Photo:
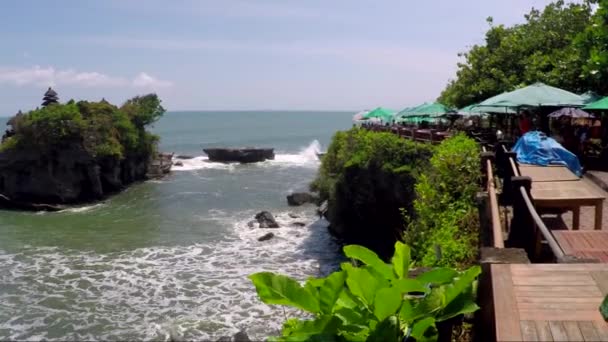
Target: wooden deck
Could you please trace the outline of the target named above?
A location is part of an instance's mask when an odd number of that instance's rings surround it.
[[[564,254],[582,258],[595,259],[604,263],[608,263],[608,231],[582,231],[556,230],[552,232],[558,243],[564,252]]]
[[[491,266],[492,293],[494,312],[494,334],[497,341],[608,341],[608,325],[599,314],[599,307],[604,297],[608,292],[608,264],[496,264]]]

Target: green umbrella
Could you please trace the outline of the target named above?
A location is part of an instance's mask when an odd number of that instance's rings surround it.
[[[391,121],[393,117],[394,112],[390,110],[380,107],[379,107],[364,115],[363,118],[365,120],[375,118],[381,119],[382,121],[387,122]]]
[[[583,107],[584,110],[608,110],[608,97],[605,97],[605,98],[587,105],[588,106]]]
[[[481,115],[489,113],[508,114],[515,114],[518,112],[512,108],[504,107],[495,107],[481,106],[478,104],[473,104],[462,108],[458,110],[458,114],[464,116],[474,116]]]
[[[428,103],[417,107],[413,110],[413,114],[418,115],[422,115],[434,118],[437,117],[443,116],[447,114],[455,114],[454,110],[440,103],[435,102],[433,103]]]
[[[503,107],[520,107],[561,106],[576,107],[584,105],[584,98],[578,95],[565,90],[546,85],[542,83],[535,83],[535,84],[512,91],[501,94],[482,101],[478,106]]]

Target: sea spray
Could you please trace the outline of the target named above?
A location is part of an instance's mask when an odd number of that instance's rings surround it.
[[[178,161],[182,165],[174,165],[171,171],[190,171],[208,169],[218,169],[232,171],[238,167],[242,168],[247,167],[289,166],[314,167],[318,167],[319,163],[318,154],[322,152],[322,146],[318,140],[313,140],[310,144],[300,150],[298,154],[280,153],[275,153],[275,160],[268,160],[263,162],[247,164],[210,162],[207,156],[199,156],[189,159],[174,159],[174,163]]]

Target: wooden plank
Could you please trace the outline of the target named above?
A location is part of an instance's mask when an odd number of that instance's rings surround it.
[[[550,321],[549,323],[549,327],[551,331],[552,335],[554,341],[569,341],[568,335],[566,330],[563,325],[562,322],[558,321]]]
[[[590,263],[592,264],[511,264],[511,270],[512,274],[528,273],[528,272],[532,273],[542,271],[557,271],[561,272],[572,271],[608,271],[608,265],[602,264]]]
[[[590,273],[592,277],[596,283],[598,288],[601,292],[603,296],[604,296],[608,295],[608,271],[606,272],[600,271],[596,271]]]
[[[513,278],[513,284],[517,286],[520,285],[544,285],[548,286],[557,285],[586,285],[590,286],[596,284],[590,275],[578,276],[571,276],[566,273],[564,275],[544,276],[516,277]]]
[[[597,302],[586,302],[580,303],[564,302],[548,303],[543,302],[539,303],[518,303],[518,308],[521,310],[570,310],[574,311],[579,310],[595,310],[599,306]]]
[[[562,323],[567,333],[569,341],[584,341],[584,339],[577,323],[577,322],[570,321],[566,321]]]
[[[579,322],[578,325],[582,335],[585,341],[599,341],[599,336],[597,332],[596,331],[594,324],[591,322]]]
[[[536,330],[538,335],[538,340],[541,341],[552,341],[554,340],[552,335],[551,330],[547,321],[537,321],[535,322],[536,326]]]
[[[595,321],[593,323],[599,338],[602,341],[608,341],[608,324],[605,322],[601,322]]]
[[[603,300],[603,296],[587,296],[583,295],[574,298],[566,297],[541,297],[537,296],[523,297],[517,297],[517,302],[520,303],[594,303],[598,305]]]
[[[550,167],[536,166],[528,166],[520,165],[519,169],[522,176],[527,176],[531,178],[533,182],[542,182],[565,181],[577,181],[581,179],[570,171],[567,167],[563,166],[554,166]]]
[[[548,297],[573,296],[583,295],[584,296],[601,296],[602,294],[596,285],[591,286],[550,286],[552,287],[544,286],[515,286],[514,290],[517,298],[518,296],[527,297],[531,296]]]
[[[583,310],[573,310],[563,309],[559,310],[555,309],[523,309],[519,310],[519,318],[522,320],[545,320],[554,321],[558,320],[579,321],[592,321],[597,320],[601,322],[602,318],[597,307],[593,309]]]
[[[507,264],[495,264],[491,266],[491,274],[493,287],[492,291],[494,303],[496,330],[496,341],[521,341],[522,338],[519,315],[513,291],[513,285],[511,277],[511,267]]]
[[[538,336],[536,329],[536,325],[534,321],[522,321],[520,322],[520,326],[522,333],[523,341],[539,341]]]

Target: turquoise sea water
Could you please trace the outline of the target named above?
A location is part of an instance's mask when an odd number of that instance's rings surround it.
[[[0,339],[110,340],[183,338],[190,339],[216,338],[244,329],[253,337],[261,338],[278,331],[284,312],[260,303],[246,275],[263,270],[282,272],[301,279],[328,272],[339,259],[337,245],[326,232],[326,222],[317,220],[314,207],[288,208],[284,196],[292,191],[305,190],[319,168],[316,153],[325,149],[335,131],[348,128],[353,113],[319,112],[169,112],[152,129],[161,136],[161,150],[194,156],[164,179],[136,184],[125,191],[98,204],[72,208],[59,213],[29,213],[0,211]],[[248,165],[230,165],[208,162],[201,149],[213,146],[255,146],[275,148],[276,160]],[[268,242],[256,241],[269,230],[248,227],[247,223],[261,210],[268,210],[274,213],[282,227],[271,231],[277,236]],[[292,225],[295,221],[308,223],[303,229]],[[287,213],[298,214],[298,218],[290,218]]]

